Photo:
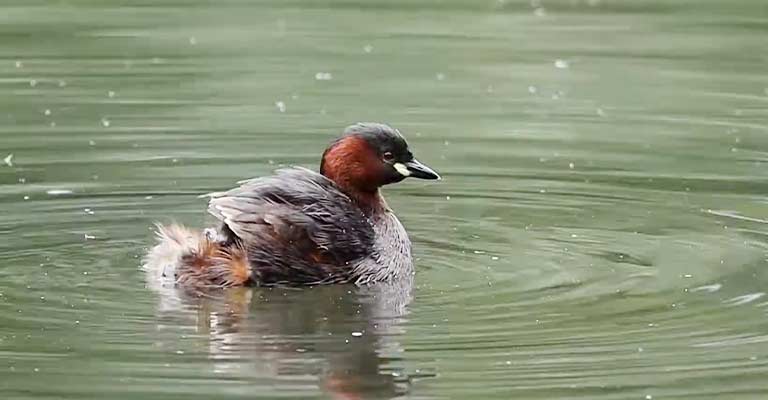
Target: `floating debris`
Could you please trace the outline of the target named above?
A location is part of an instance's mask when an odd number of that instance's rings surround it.
[[[33,79],[29,81],[30,88],[31,87],[36,87],[38,83],[39,82],[35,79]]]
[[[331,80],[334,78],[333,77],[332,73],[328,72],[317,72],[315,75],[315,79],[318,80]]]
[[[362,334],[364,333],[360,332],[355,331],[350,334],[354,337],[360,337],[364,335]]]
[[[67,82],[63,80],[59,80],[58,82],[58,86],[61,87],[65,87],[67,84]]]
[[[373,50],[373,46],[369,44],[366,44],[363,48],[364,52],[367,53],[371,53]]]
[[[565,69],[569,68],[570,65],[569,64],[566,60],[561,59],[557,59],[554,63],[554,66],[559,69]]]
[[[3,159],[3,160],[5,164],[9,167],[13,167],[13,162],[14,154],[12,153],[8,155]]]
[[[528,86],[528,92],[531,94],[536,94],[538,91],[537,87],[535,86]]]
[[[52,114],[51,110],[49,109],[45,109],[44,111],[44,115],[49,116]]]
[[[92,235],[86,234],[84,234],[84,239],[87,240],[91,240],[96,239],[96,237]],[[87,272],[84,272],[84,275],[87,275]]]
[[[440,72],[438,72],[435,77],[438,81],[442,81],[446,79],[446,75],[444,73]]]
[[[107,127],[108,127],[112,124],[111,123],[107,118],[102,118],[101,121],[102,126]]]
[[[20,61],[16,61],[15,63],[15,67],[18,68],[23,68],[23,63]]]
[[[190,45],[195,46],[193,45],[197,45],[197,39],[194,37],[190,37],[188,40]]]
[[[114,98],[116,94],[114,91],[111,90],[107,92],[108,97],[110,98]]]
[[[284,113],[286,110],[286,104],[282,101],[278,101],[274,103],[279,112]]]

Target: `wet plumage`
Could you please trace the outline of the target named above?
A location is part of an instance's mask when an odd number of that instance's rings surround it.
[[[160,227],[158,245],[149,252],[145,263],[148,270],[179,284],[200,286],[274,285],[278,284],[305,285],[351,282],[360,284],[388,280],[412,274],[411,243],[402,225],[385,203],[379,191],[380,186],[401,180],[410,174],[402,175],[406,164],[429,179],[437,178],[433,171],[414,160],[399,132],[383,124],[357,124],[347,129],[344,136],[331,144],[324,154],[320,173],[299,167],[280,170],[273,176],[251,179],[228,191],[210,194],[208,210],[220,223],[219,229],[209,229],[202,233],[178,226]]]

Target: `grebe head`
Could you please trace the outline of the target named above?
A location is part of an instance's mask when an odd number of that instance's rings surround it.
[[[387,125],[378,123],[357,123],[346,128],[342,136],[330,144],[323,154],[320,170],[323,175],[332,180],[339,186],[350,194],[375,193],[383,185],[399,182],[408,177],[424,179],[442,179],[435,171],[415,159],[406,141],[399,131]]]

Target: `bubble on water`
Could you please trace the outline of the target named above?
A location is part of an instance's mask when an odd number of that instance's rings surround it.
[[[111,90],[107,92],[108,97],[110,98],[114,98],[116,94],[114,91]]]
[[[646,395],[645,398],[647,400],[652,400],[653,398],[653,396],[651,395]]]
[[[18,179],[18,182],[22,184],[26,183],[26,178],[22,177]]]
[[[29,81],[29,85],[32,87],[36,87],[38,83],[39,82],[35,79],[33,79]]]
[[[13,162],[14,154],[12,153],[10,154],[8,154],[3,160],[3,161],[8,167],[12,167],[14,166]]]
[[[15,67],[18,68],[23,68],[23,63],[20,61],[16,61],[15,63]]]
[[[24,197],[23,195],[23,200],[29,200],[30,198],[30,196],[26,195]]]
[[[64,195],[73,194],[73,191],[68,189],[51,189],[46,191],[46,194],[53,196]]]
[[[597,108],[596,110],[596,114],[601,117],[605,117],[605,111],[601,108]]]
[[[50,116],[52,112],[51,111],[50,109],[45,109],[44,111],[44,115],[49,116]]]
[[[559,69],[565,69],[569,68],[570,65],[569,65],[568,61],[562,59],[558,59],[554,61],[554,66]]]
[[[587,4],[592,7],[596,7],[597,6],[600,4],[600,0],[587,0]]]
[[[542,7],[539,7],[534,9],[534,15],[538,17],[545,17],[547,14],[546,9]]]
[[[496,261],[499,260],[499,257],[497,256],[491,256],[491,260],[492,260]]]
[[[493,93],[494,91],[494,89],[492,85],[488,85],[486,89],[486,92],[489,93]]]
[[[89,215],[94,215],[95,213],[92,209],[88,208],[84,208],[84,212]]]
[[[373,50],[374,49],[372,45],[368,44],[367,44],[363,47],[363,51],[366,53],[371,53]]]
[[[105,127],[110,127],[111,123],[107,118],[102,118],[101,121],[102,126]]]
[[[440,72],[438,72],[435,76],[438,81],[442,81],[446,79],[446,75],[444,73]]]
[[[332,73],[328,72],[317,72],[315,75],[315,79],[318,80],[323,80],[323,81],[327,80],[331,80],[334,78],[333,77]]]
[[[451,196],[446,196],[446,200],[449,201],[451,200]]]
[[[97,143],[93,140],[89,140],[88,144],[90,145],[88,146],[95,146],[96,144]]]
[[[67,82],[63,80],[59,80],[58,82],[58,86],[60,87],[64,87],[67,86]]]
[[[528,92],[531,94],[536,94],[538,91],[537,87],[535,86],[528,86]]]
[[[189,37],[189,39],[188,40],[190,45],[194,45],[193,46],[197,44],[197,39],[194,37]]]
[[[571,170],[575,168],[575,164],[572,162],[570,163],[569,164],[569,169],[571,169]]]
[[[274,103],[279,112],[284,113],[286,110],[286,104],[282,101],[278,101]]]

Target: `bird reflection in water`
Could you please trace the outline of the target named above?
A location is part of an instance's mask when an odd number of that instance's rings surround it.
[[[397,365],[403,351],[398,339],[404,332],[403,325],[412,296],[412,278],[394,283],[383,283],[370,286],[336,285],[301,288],[240,288],[220,289],[202,292],[158,285],[151,281],[149,286],[158,293],[159,329],[192,328],[207,341],[208,355],[216,374],[228,374],[234,379],[254,380],[288,390],[324,390],[335,399],[392,398],[409,393],[411,378],[402,367]]]

